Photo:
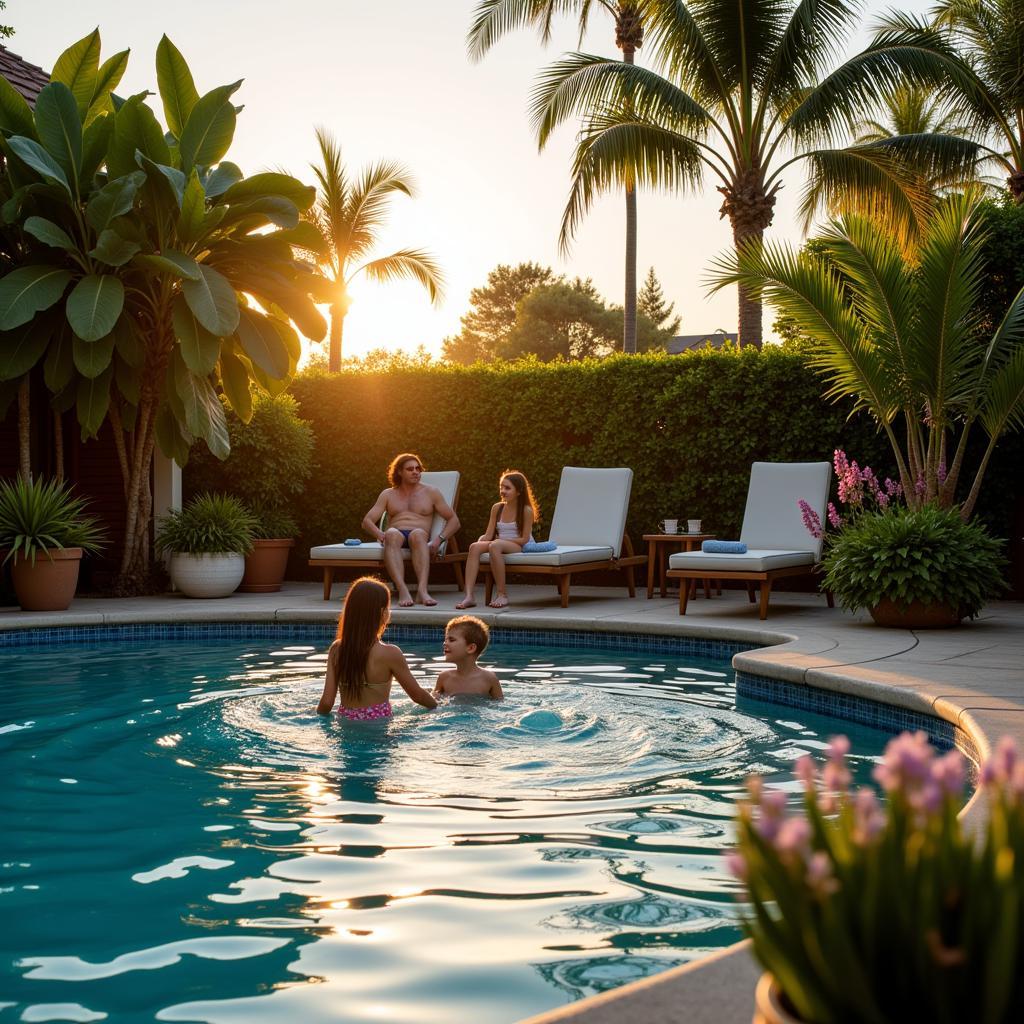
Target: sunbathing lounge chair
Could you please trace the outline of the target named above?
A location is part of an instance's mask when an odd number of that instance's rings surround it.
[[[766,619],[772,583],[775,579],[812,573],[821,557],[822,540],[814,538],[804,525],[798,501],[803,498],[824,522],[831,479],[831,465],[827,463],[774,463],[754,462],[752,468],[740,540],[748,546],[746,554],[707,553],[700,551],[675,553],[670,557],[668,576],[680,580],[680,614],[685,614],[692,581],[703,579],[738,580],[746,583],[749,599],[754,602],[753,583],[760,584],[760,619]],[[828,605],[833,606],[832,594],[827,593]]]
[[[311,548],[308,565],[323,568],[324,601],[330,598],[335,568],[357,568],[378,569],[383,567],[383,543],[373,541],[348,546],[343,543],[323,545]],[[460,475],[458,471],[424,472],[421,478],[422,483],[436,487],[452,508],[457,509]],[[458,586],[463,587],[462,563],[466,556],[459,552],[457,538],[451,537],[441,545],[438,556],[431,564],[453,564]],[[435,515],[431,527],[431,541],[439,534],[446,522],[442,517]],[[412,552],[404,548],[402,555],[405,562],[409,561]],[[384,518],[380,521],[383,529]]]
[[[630,597],[635,597],[634,565],[646,563],[646,556],[634,556],[631,543],[625,531],[633,474],[630,468],[588,468],[564,467],[552,519],[549,540],[558,546],[549,552],[507,554],[505,560],[508,572],[546,575],[554,578],[558,585],[562,607],[568,607],[571,576],[584,572],[597,570],[624,569]],[[483,554],[480,568],[485,576],[486,602],[490,603],[494,580],[489,571],[489,555]]]

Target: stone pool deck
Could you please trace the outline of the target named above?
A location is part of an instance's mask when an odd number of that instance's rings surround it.
[[[983,755],[1002,734],[1010,734],[1024,748],[1024,603],[994,603],[977,619],[952,630],[914,632],[876,628],[867,617],[828,609],[820,595],[774,593],[768,619],[762,622],[742,591],[725,591],[721,597],[691,600],[686,617],[679,617],[676,599],[626,598],[624,591],[574,586],[570,608],[560,608],[554,587],[513,586],[513,605],[498,612],[481,605],[473,611],[491,625],[685,635],[772,646],[734,656],[734,666],[743,672],[870,699],[937,716],[963,729]],[[753,990],[759,971],[743,945],[623,988],[531,1018],[528,1024],[611,1024],[628,1020],[657,1024],[750,1024],[753,1007]],[[323,602],[320,584],[289,583],[280,593],[201,601],[173,595],[131,599],[78,598],[65,613],[27,613],[11,608],[0,609],[0,630],[50,626],[112,625],[145,622],[265,621],[302,622],[336,620],[345,585],[337,585],[331,602]],[[442,585],[431,592],[440,604],[435,608],[394,609],[393,621],[404,624],[443,624],[452,616],[459,593]],[[972,803],[967,816],[980,813]]]

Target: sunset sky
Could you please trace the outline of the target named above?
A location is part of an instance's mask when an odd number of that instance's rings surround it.
[[[104,58],[123,48],[133,52],[118,92],[125,95],[157,86],[153,60],[159,38],[165,31],[189,61],[200,93],[244,77],[235,101],[245,105],[229,157],[248,173],[282,166],[309,182],[308,164],[315,159],[314,125],[324,125],[336,135],[351,169],[384,158],[401,160],[413,173],[420,191],[416,199],[397,198],[377,255],[405,246],[422,246],[435,253],[448,279],[445,302],[436,310],[418,286],[357,284],[345,332],[345,355],[360,355],[375,347],[414,349],[420,342],[436,353],[444,336],[456,333],[470,293],[496,264],[534,260],[570,276],[591,277],[606,300],[622,304],[624,204],[620,195],[601,199],[583,225],[567,260],[558,256],[557,236],[568,189],[573,130],[567,125],[540,155],[528,123],[527,106],[537,70],[578,44],[573,22],[563,19],[546,51],[535,34],[525,30],[504,37],[478,65],[468,61],[464,42],[475,0],[232,0],[178,0],[173,4],[141,4],[110,0],[10,0],[0,19],[16,28],[8,48],[48,70],[64,48],[100,25]],[[719,197],[710,178],[703,195],[685,196],[641,193],[639,200],[638,278],[653,265],[682,322],[682,334],[737,329],[734,290],[706,297],[704,282],[708,262],[731,244],[727,222],[718,219]],[[774,237],[800,240],[794,212],[802,182],[789,178],[776,208]],[[596,4],[584,51],[618,57],[611,19]],[[911,9],[924,10],[922,0],[912,0]]]

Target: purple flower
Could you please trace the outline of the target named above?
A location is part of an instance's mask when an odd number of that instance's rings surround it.
[[[877,781],[888,791],[902,790],[908,797],[922,786],[930,776],[930,764],[934,756],[934,752],[928,742],[927,736],[922,730],[913,734],[904,733],[889,742],[886,748],[883,762],[875,768],[873,774]]]
[[[814,509],[804,500],[800,498],[798,505],[801,511],[803,523],[805,527],[812,536],[817,539],[822,537],[824,532],[822,526],[820,518]]]
[[[831,860],[825,852],[819,851],[809,857],[806,868],[806,881],[811,890],[819,896],[826,896],[839,890],[839,884],[834,875]]]
[[[831,502],[829,502],[827,508],[827,517],[830,524],[836,529],[840,529],[843,525],[843,521],[835,505]]]
[[[733,876],[742,882],[745,882],[748,876],[748,866],[746,860],[739,851],[728,851],[723,855],[727,868]]]
[[[808,852],[811,835],[811,827],[804,817],[791,817],[782,821],[774,841],[775,848],[782,855],[795,855],[802,856]]]
[[[860,846],[865,846],[871,843],[884,830],[886,822],[886,815],[880,806],[874,791],[866,787],[858,790],[853,803],[854,824],[853,841]]]
[[[817,776],[817,772],[812,757],[805,755],[796,760],[794,774],[804,786],[807,791],[813,791]]]
[[[947,477],[947,468],[944,459],[941,459],[937,467],[937,480],[940,487],[944,484]]]
[[[957,750],[952,750],[935,760],[931,767],[931,773],[932,779],[942,793],[956,798],[962,794],[965,781],[965,769],[962,755]]]

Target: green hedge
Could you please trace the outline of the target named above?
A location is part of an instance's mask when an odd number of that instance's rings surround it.
[[[645,355],[547,365],[531,361],[491,366],[401,365],[377,372],[310,373],[299,377],[292,387],[302,417],[312,422],[315,438],[312,475],[298,510],[303,533],[298,550],[303,556],[309,546],[360,535],[359,521],[384,486],[386,464],[398,451],[416,451],[430,469],[459,469],[462,474],[460,513],[463,547],[484,529],[501,470],[512,466],[528,474],[543,510],[539,538],[546,537],[562,466],[631,466],[635,473],[628,528],[635,545],[666,516],[703,519],[705,528],[727,538],[739,535],[751,461],[830,460],[837,445],[881,474],[892,473],[887,445],[865,416],[849,419],[850,405],[824,403],[821,382],[805,365],[802,356],[771,347],[763,351],[705,351],[681,356]]]

